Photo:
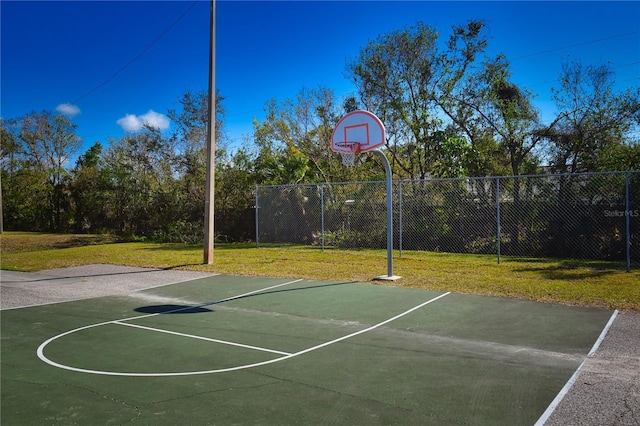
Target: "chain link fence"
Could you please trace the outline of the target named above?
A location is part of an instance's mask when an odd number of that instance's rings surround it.
[[[627,172],[451,179],[433,179],[417,181],[394,181],[393,186],[394,248],[402,255],[402,250],[417,250],[462,253],[495,254],[499,262],[501,256],[542,257],[626,262],[627,268],[640,263],[640,171]],[[256,188],[256,243],[288,243],[347,248],[386,248],[386,186],[384,182],[353,182],[303,185],[260,186]]]

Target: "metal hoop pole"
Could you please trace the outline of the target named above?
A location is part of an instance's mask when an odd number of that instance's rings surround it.
[[[390,280],[394,281],[400,278],[399,276],[394,276],[393,271],[393,215],[392,192],[392,176],[390,164],[385,154],[380,149],[376,149],[371,152],[375,152],[381,159],[385,168],[386,174],[387,220],[387,269],[388,271],[387,276],[382,276],[375,278],[381,280]]]

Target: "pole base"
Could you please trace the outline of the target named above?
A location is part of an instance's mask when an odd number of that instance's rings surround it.
[[[372,279],[378,281],[395,281],[402,278],[401,276],[391,275],[393,276],[385,275],[381,275],[383,276],[379,276]]]

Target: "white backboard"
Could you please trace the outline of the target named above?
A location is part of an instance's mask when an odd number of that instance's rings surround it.
[[[359,143],[359,152],[366,152],[377,148],[385,144],[385,131],[384,126],[380,119],[371,112],[363,110],[358,110],[349,113],[342,117],[336,126],[332,134],[331,145],[332,150],[336,152],[355,152],[352,143]]]

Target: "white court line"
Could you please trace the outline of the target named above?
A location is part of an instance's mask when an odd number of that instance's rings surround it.
[[[427,301],[391,318],[367,328],[342,337],[333,340],[301,351],[291,355],[293,356],[297,356],[341,341],[355,336],[361,334],[368,332],[395,320],[429,304],[450,294],[450,292],[447,292]]]
[[[274,353],[282,355],[291,355],[291,353],[253,346],[216,339],[200,336],[182,333],[161,329],[133,324],[117,321],[113,321],[112,324],[114,324],[131,327],[152,331],[157,332],[180,336],[190,338],[207,341],[228,345],[261,351],[266,352]]]
[[[131,321],[133,320],[151,317],[159,315],[176,313],[182,311],[196,309],[208,306],[210,306],[245,297],[283,286],[288,285],[302,281],[302,279],[295,280],[260,289],[249,292],[235,296],[230,297],[212,302],[209,302],[197,305],[191,305],[166,311],[144,315],[122,319],[116,321]]]
[[[65,332],[48,339],[39,346],[37,350],[37,356],[44,362],[56,367],[69,370],[99,374],[106,374],[97,371],[78,369],[74,367],[67,366],[48,359],[44,354],[44,348],[50,343],[55,340],[73,333],[84,330],[105,325],[137,319],[156,316],[162,313],[155,313],[146,315],[139,316],[117,320],[107,321],[78,328]],[[236,299],[272,289],[302,281],[302,279],[299,279],[287,282],[249,292],[239,295],[227,298],[197,306],[191,306],[165,312],[163,313],[169,313],[192,309],[202,306],[207,306],[222,303],[222,302]],[[128,374],[114,374],[117,375],[130,375]]]
[[[543,426],[564,398],[579,376],[586,361],[585,359],[580,365],[565,385],[537,421],[534,426]],[[604,339],[615,319],[619,311],[615,310],[597,340],[588,354],[587,358],[592,357],[595,353]]]
[[[176,284],[186,284],[190,282],[222,275],[221,273],[206,273],[208,274],[198,277],[192,278],[185,280],[181,280],[173,282],[169,282],[165,283],[152,285],[148,287],[137,289],[133,291],[134,293],[138,292],[142,292],[146,291]]]
[[[298,352],[289,354],[262,362],[220,369],[196,371],[173,372],[165,373],[150,373],[120,372],[82,369],[61,364],[50,360],[44,356],[43,351],[45,346],[52,341],[60,337],[73,333],[73,332],[108,324],[119,323],[125,320],[115,320],[83,327],[61,334],[47,340],[39,347],[37,352],[40,359],[49,364],[56,367],[77,372],[87,373],[101,375],[139,377],[164,377],[196,375],[220,373],[242,370],[270,364],[296,357],[370,331],[389,323],[446,296],[451,292],[446,292],[401,313],[393,317],[367,328],[333,340],[308,348]],[[300,281],[296,280],[291,282],[274,286],[260,290],[261,291]],[[223,300],[232,300],[244,296],[242,295]],[[223,301],[217,301],[210,304],[220,303]],[[256,293],[257,291],[245,294],[246,295]],[[193,307],[185,308],[186,309],[193,309]],[[119,325],[128,325],[122,323]]]

